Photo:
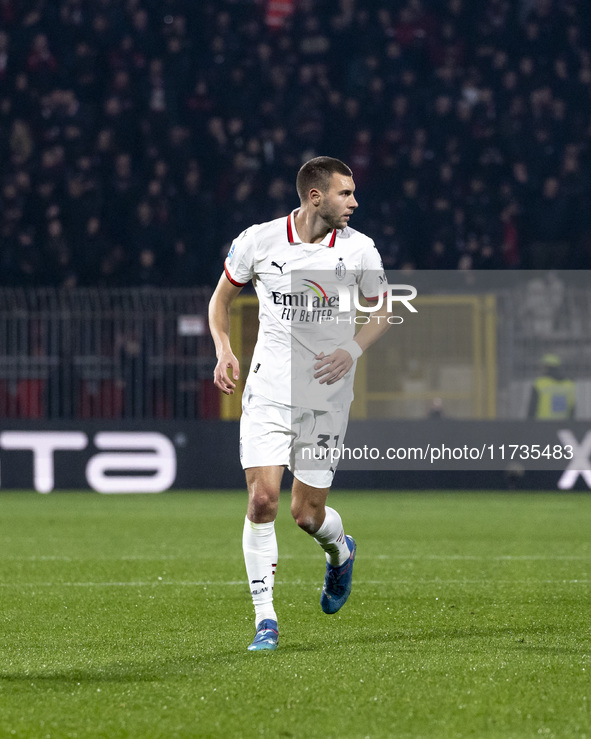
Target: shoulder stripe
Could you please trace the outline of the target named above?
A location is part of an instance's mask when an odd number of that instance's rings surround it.
[[[227,267],[225,263],[224,264],[224,269],[227,279],[234,285],[238,287],[243,287],[248,283],[241,283],[236,281],[231,277]]]

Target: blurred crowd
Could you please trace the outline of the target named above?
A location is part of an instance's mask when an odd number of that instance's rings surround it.
[[[374,238],[389,269],[591,268],[591,13],[585,0],[289,0],[0,0],[0,284],[110,287],[215,284],[230,240],[248,225],[288,213],[297,203],[294,182],[298,167],[311,156],[326,154],[343,159],[353,168],[360,207],[351,224]]]

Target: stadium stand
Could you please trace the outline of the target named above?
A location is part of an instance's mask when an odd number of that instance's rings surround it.
[[[393,3],[379,0],[276,1],[106,0],[0,0],[0,283],[12,286],[99,287],[211,285],[216,281],[228,242],[245,226],[287,212],[294,204],[293,180],[301,161],[320,152],[339,157],[352,164],[362,204],[353,224],[374,237],[389,268],[477,269],[496,268],[588,268],[591,263],[590,157],[591,119],[591,17],[583,0],[482,0],[410,0]]]

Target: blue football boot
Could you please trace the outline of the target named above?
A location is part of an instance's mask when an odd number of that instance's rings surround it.
[[[353,566],[356,554],[356,541],[350,536],[346,536],[346,540],[350,553],[349,559],[343,564],[339,566],[333,566],[327,563],[324,583],[320,601],[323,612],[327,614],[332,614],[337,612],[345,603],[350,595],[352,583]]]
[[[259,622],[254,640],[248,647],[248,651],[274,650],[277,648],[278,642],[278,626],[277,622],[271,619],[265,619]]]

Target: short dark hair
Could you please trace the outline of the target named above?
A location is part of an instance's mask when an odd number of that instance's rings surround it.
[[[319,156],[308,161],[299,170],[296,180],[296,186],[298,194],[302,203],[306,200],[309,191],[313,188],[317,188],[322,192],[326,192],[330,185],[330,180],[333,174],[340,174],[348,177],[352,177],[352,171],[347,165],[338,159],[326,156]]]

